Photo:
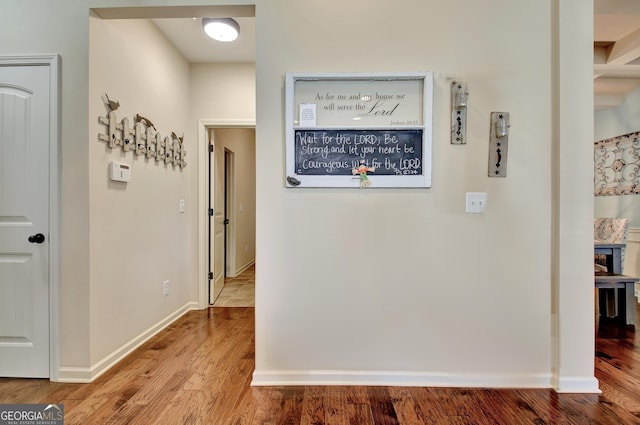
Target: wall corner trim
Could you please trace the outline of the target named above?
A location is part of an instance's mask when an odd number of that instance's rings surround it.
[[[582,377],[577,376],[571,377],[557,378],[554,387],[554,391],[557,393],[590,393],[599,394],[602,392],[599,388],[598,380],[594,377]]]

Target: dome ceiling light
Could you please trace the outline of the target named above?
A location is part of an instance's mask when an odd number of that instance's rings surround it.
[[[224,42],[228,42],[236,40],[239,34],[239,25],[233,18],[203,18],[202,21],[203,30],[208,36],[216,40]]]

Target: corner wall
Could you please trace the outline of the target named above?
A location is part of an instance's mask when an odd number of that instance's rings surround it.
[[[101,302],[100,297],[91,296],[93,286],[90,275],[91,263],[104,267],[118,268],[121,264],[105,258],[105,265],[91,252],[90,239],[94,224],[99,229],[107,224],[94,218],[90,223],[91,202],[90,197],[90,148],[105,149],[96,139],[96,129],[89,130],[90,124],[96,126],[97,115],[89,114],[90,105],[102,114],[104,110],[100,100],[89,94],[89,25],[90,7],[102,8],[148,6],[144,0],[92,0],[88,2],[78,2],[74,0],[59,0],[55,2],[36,0],[3,3],[0,18],[0,55],[61,54],[61,75],[60,178],[61,226],[59,332],[59,367],[81,380],[91,373],[98,359],[116,342],[108,336],[104,346],[95,339],[102,338],[96,332],[103,332],[104,316],[96,321],[91,312],[92,304]],[[188,237],[191,241],[180,255],[192,259],[198,258],[198,222],[196,208],[198,182],[194,179],[185,183],[186,215],[189,215]],[[153,3],[157,6],[184,6],[245,5],[245,0],[160,0]],[[196,172],[198,161],[194,145],[188,148],[188,173]],[[196,282],[198,271],[196,267],[186,264],[189,282]],[[194,121],[191,130],[185,130],[185,139],[190,143],[195,137],[197,125]],[[106,175],[102,162],[93,178],[104,179]],[[189,299],[195,301],[199,296],[197,284],[189,292]],[[108,66],[121,66],[120,73],[125,72],[128,64],[116,61]],[[154,119],[170,124],[153,111]],[[134,102],[127,99],[127,108],[134,108]],[[95,90],[98,96],[106,89],[102,87]],[[126,95],[119,95],[123,108]],[[168,132],[181,126],[171,124]],[[186,13],[178,7],[170,10]],[[127,40],[127,45],[135,44],[135,40]],[[137,284],[126,290],[138,290]],[[141,262],[140,269],[149,267]],[[111,281],[104,281],[104,285],[111,285]],[[101,212],[97,217],[104,218]]]
[[[553,385],[557,392],[599,392],[598,382],[594,376],[593,350],[595,345],[593,267],[593,151],[584,141],[592,139],[593,129],[592,117],[593,109],[593,2],[581,0],[552,0],[553,36],[552,58],[553,102],[551,112],[553,122],[552,147],[552,242],[549,259],[552,265],[552,291]]]
[[[61,237],[60,270],[60,363],[66,365],[89,365],[89,344],[90,327],[89,314],[89,233],[88,128],[87,100],[88,96],[88,7],[76,7],[72,0],[53,2],[34,0],[27,0],[18,2],[3,2],[0,17],[0,55],[59,54],[62,58],[60,71],[61,81],[60,99],[61,103],[60,172]]]
[[[196,266],[191,228],[195,226],[197,200],[191,187],[196,181],[197,170],[195,134],[195,122],[189,121],[189,65],[149,20],[104,20],[92,17],[90,21],[90,68],[89,113],[91,118],[89,146],[90,181],[91,321],[91,376],[117,359],[127,347],[173,320],[195,305],[197,291],[194,273]],[[115,111],[119,121],[126,117],[133,128],[133,117],[138,114],[149,119],[164,138],[173,132],[184,137],[188,166],[183,168],[124,151],[119,147],[110,150],[104,142],[98,141],[98,134],[107,132],[107,127],[98,122],[98,116],[106,116],[108,111],[101,99],[106,92],[111,100],[118,100],[121,106]],[[130,164],[132,177],[129,183],[109,181],[107,169],[111,160]],[[162,283],[169,279],[169,294],[164,296]],[[179,213],[179,200],[185,200],[185,213]]]

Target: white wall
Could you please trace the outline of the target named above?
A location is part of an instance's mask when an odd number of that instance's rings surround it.
[[[190,188],[195,182],[197,163],[191,163],[195,158],[194,124],[189,119],[189,65],[149,20],[106,20],[90,18],[90,53],[89,128],[90,208],[91,364],[95,365],[120,347],[179,310],[187,308],[196,299],[195,260],[189,224],[194,222],[196,201]],[[151,120],[163,138],[172,132],[184,137],[188,165],[184,169],[115,148],[111,149],[103,142],[98,142],[97,135],[106,131],[106,127],[98,122],[98,116],[106,116],[107,112],[102,100],[104,93],[121,104],[116,112],[119,120],[127,117],[132,128],[134,115],[139,114]],[[108,179],[108,167],[111,160],[125,162],[131,166],[132,179],[130,183],[113,182]],[[163,295],[162,284],[169,279],[170,291],[168,297]],[[179,213],[179,200],[185,200],[186,213]]]
[[[195,120],[212,119],[219,121],[246,121],[255,120],[255,63],[231,63],[229,64],[191,64],[190,71],[191,90],[190,91],[191,115]]]
[[[551,191],[581,207],[591,198],[552,177],[550,142],[553,124],[551,63],[552,1],[527,0],[447,1],[424,0],[325,2],[272,0],[257,4],[257,101],[256,105],[257,219],[256,382],[285,381],[299,371],[308,379],[322,376],[305,372],[337,370],[328,380],[355,379],[352,370],[389,381],[391,372],[422,382],[522,385],[548,383],[552,365],[551,322],[551,248],[561,243],[566,254],[558,260],[562,287],[591,248],[591,242],[566,230],[553,240]],[[431,190],[289,190],[284,188],[283,76],[285,72],[359,71],[364,72],[429,70],[437,72],[434,111],[434,184]],[[90,220],[90,186],[101,171],[90,169],[96,158],[88,158],[96,144],[89,107],[96,100],[88,93],[88,7],[143,6],[143,0],[92,0],[87,4],[69,0],[25,0],[4,4],[0,20],[0,55],[57,52],[63,57],[61,150],[62,194],[61,364],[66,367],[90,368],[91,334],[102,329],[102,323],[92,323],[90,296],[90,266],[105,267],[90,249],[89,237],[104,225]],[[554,316],[561,322],[560,345],[577,347],[561,360],[577,378],[593,379],[592,305],[564,302]],[[511,111],[513,122],[507,179],[486,178],[488,116],[494,109]],[[448,76],[465,79],[470,87],[469,144],[461,148],[449,145]],[[463,214],[465,191],[488,191],[489,203],[486,214],[474,217]],[[238,3],[242,0],[156,0],[155,5],[215,4]],[[585,55],[569,43],[562,62],[582,61]],[[558,83],[571,100],[572,88],[584,89],[581,77],[578,85],[566,79]],[[575,209],[568,209],[559,221],[561,228],[576,214],[580,224],[583,218]],[[568,0],[561,3],[587,12],[591,2]],[[560,166],[566,174],[584,171],[567,159]],[[578,109],[568,126],[592,120]],[[579,275],[574,290],[594,292]],[[570,29],[575,23],[567,16],[560,18],[560,27]],[[570,139],[565,148],[583,153]],[[225,114],[219,118],[243,119],[248,117]]]
[[[551,10],[549,2],[470,1],[415,1],[289,2],[282,0],[258,5],[257,89],[257,193],[256,370],[253,384],[297,382],[375,382],[438,385],[482,385],[549,386],[552,367],[550,257],[552,219],[551,118]],[[285,189],[284,184],[284,134],[283,79],[285,72],[396,72],[430,70],[436,73],[434,101],[433,187],[427,190],[377,189]],[[487,153],[490,111],[510,111],[511,119],[508,178],[487,178]],[[452,77],[467,81],[469,89],[468,145],[455,147],[449,144],[449,85]],[[464,211],[465,191],[488,191],[488,208],[484,215],[467,215]]]
[[[552,126],[552,198],[551,207],[553,212],[550,260],[552,267],[552,291],[553,387],[560,392],[598,392],[598,383],[593,374],[594,363],[592,354],[595,341],[594,320],[593,261],[593,187],[592,149],[584,141],[593,138],[593,74],[593,2],[581,0],[552,0],[552,58],[553,102],[551,106]]]
[[[597,141],[638,131],[640,130],[640,89],[636,89],[627,96],[623,104],[615,108],[596,111],[594,115],[594,141]],[[636,195],[619,195],[617,196],[599,196],[595,197],[594,206],[594,217],[629,217],[632,227],[640,227],[640,196]]]

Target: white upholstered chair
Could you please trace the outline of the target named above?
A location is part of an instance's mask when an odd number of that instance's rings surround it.
[[[630,224],[628,218],[594,218],[594,242],[609,243],[622,243],[626,244],[628,236]],[[598,271],[606,271],[606,261],[604,255],[595,255],[595,269]],[[622,263],[622,270],[624,267],[625,251],[624,247],[621,251]]]

